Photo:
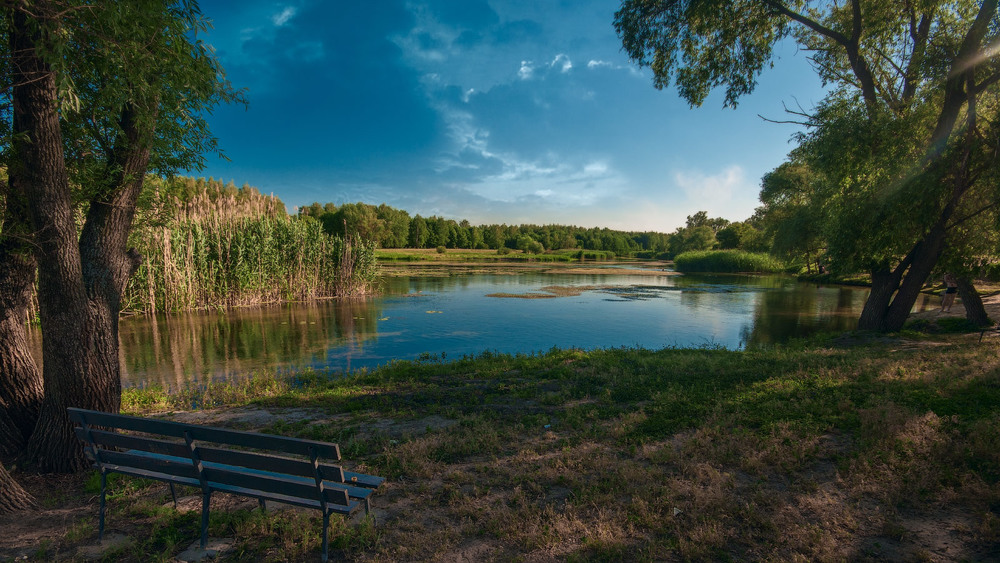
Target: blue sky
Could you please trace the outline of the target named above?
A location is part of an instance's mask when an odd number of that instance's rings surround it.
[[[754,94],[742,100],[737,110],[723,108],[721,92],[713,94],[701,108],[689,108],[673,89],[655,90],[649,72],[630,65],[612,26],[618,0],[378,0],[374,2],[321,1],[203,0],[200,8],[215,26],[204,40],[213,45],[234,86],[248,88],[249,107],[219,107],[209,120],[230,162],[212,158],[200,175],[252,185],[280,197],[291,210],[314,201],[385,203],[410,212],[481,223],[563,224],[671,232],[699,209],[732,220],[746,219],[756,206],[760,177],[783,161],[797,127],[764,122],[758,115],[783,120],[783,105],[811,107],[823,97],[821,84],[794,45],[781,46],[773,69],[765,71]]]

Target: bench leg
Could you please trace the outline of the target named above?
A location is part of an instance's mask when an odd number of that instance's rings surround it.
[[[202,520],[200,545],[201,549],[205,549],[207,544],[207,531],[209,519],[209,513],[211,492],[207,492],[203,494]]]
[[[101,470],[101,488],[99,506],[99,532],[98,541],[101,542],[103,538],[103,534],[105,521],[106,492],[107,476],[105,472]]]
[[[375,516],[371,513],[370,498],[365,498],[365,506],[366,516],[371,516],[374,524],[377,524],[377,521],[375,520]]]
[[[329,520],[330,516],[328,512],[324,512],[323,517],[322,545],[322,549],[321,562],[326,563],[328,560],[328,534]]]
[[[266,500],[262,498],[258,498],[259,504],[260,507],[263,512],[266,512]]]
[[[176,511],[177,508],[177,498],[175,490],[175,486],[173,482],[169,482],[169,489],[172,496],[174,507]]]

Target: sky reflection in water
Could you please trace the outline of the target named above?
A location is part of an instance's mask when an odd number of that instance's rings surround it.
[[[867,289],[815,286],[776,276],[667,276],[522,274],[518,275],[468,275],[434,278],[389,278],[384,296],[361,300],[286,305],[257,309],[124,319],[120,324],[124,386],[163,385],[170,388],[196,381],[249,373],[257,369],[294,369],[309,367],[354,370],[400,359],[435,357],[456,358],[485,351],[528,353],[559,347],[588,349],[633,346],[648,348],[714,346],[736,349],[752,344],[777,342],[823,330],[848,330],[853,328],[867,293]],[[545,294],[548,286],[587,288],[577,295],[549,298],[486,297],[491,294]]]

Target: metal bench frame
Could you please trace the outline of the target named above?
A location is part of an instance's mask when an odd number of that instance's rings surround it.
[[[85,443],[85,453],[100,473],[101,481],[99,528],[99,542],[103,537],[105,515],[107,474],[117,473],[168,482],[176,506],[175,483],[200,488],[203,495],[200,546],[206,548],[211,493],[218,491],[256,498],[264,510],[268,500],[320,510],[323,516],[322,561],[328,561],[328,531],[330,515],[335,513],[350,517],[363,503],[367,514],[370,510],[370,494],[385,480],[381,477],[345,471],[339,466],[326,463],[320,460],[341,461],[339,446],[330,443],[123,415],[73,408],[68,408],[70,419],[76,424],[75,433]],[[255,452],[208,446],[204,443],[277,452],[299,456],[306,459],[298,459]],[[139,432],[150,436],[127,434],[121,431]]]

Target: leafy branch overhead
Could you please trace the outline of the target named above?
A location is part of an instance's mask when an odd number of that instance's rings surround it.
[[[791,39],[808,54],[818,76],[829,88],[827,97],[814,109],[794,114],[807,125],[788,161],[811,177],[794,213],[782,202],[764,200],[764,212],[784,205],[787,220],[809,228],[808,245],[815,249],[823,238],[831,260],[843,269],[866,269],[872,275],[873,287],[859,326],[876,330],[899,330],[921,288],[943,256],[954,256],[950,263],[972,262],[967,221],[989,222],[997,216],[1000,131],[997,127],[1000,73],[997,48],[1000,32],[996,0],[839,0],[835,1],[721,0],[626,0],[614,18],[625,51],[637,64],[651,68],[657,89],[673,83],[691,105],[701,105],[714,88],[725,88],[724,104],[734,108],[742,96],[752,92],[762,71],[776,63],[775,45]],[[789,222],[784,236],[803,231]],[[967,249],[965,258],[955,257],[960,248]],[[766,180],[764,197],[772,189]]]
[[[180,169],[199,168],[208,152],[219,152],[204,115],[219,103],[245,103],[244,93],[230,86],[210,49],[197,36],[209,26],[194,0],[85,3],[80,0],[37,0],[0,3],[0,29],[5,34],[0,59],[0,154],[8,174],[0,252],[0,283],[18,296],[38,271],[37,296],[44,359],[41,377],[28,349],[22,322],[0,324],[0,350],[19,361],[0,361],[0,406],[17,427],[15,433],[0,419],[0,434],[14,437],[25,466],[51,471],[71,471],[88,465],[65,417],[68,405],[116,412],[120,403],[117,323],[125,287],[142,259],[127,243],[139,197],[148,170],[168,175]],[[31,301],[17,298],[5,306],[5,318],[25,319]],[[0,495],[6,495],[8,483],[0,481]]]

